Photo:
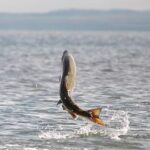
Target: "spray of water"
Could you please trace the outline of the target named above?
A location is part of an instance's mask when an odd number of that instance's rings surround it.
[[[102,127],[98,126],[95,125],[90,123],[83,126],[78,129],[74,130],[75,131],[68,132],[66,133],[63,128],[59,126],[59,127],[54,130],[44,131],[41,130],[39,136],[39,138],[44,139],[63,139],[74,138],[84,136],[96,135],[105,136],[115,140],[121,140],[121,136],[124,135],[126,135],[129,129],[129,123],[130,125],[128,113],[124,111],[116,110],[112,110],[106,109],[102,111],[105,111],[106,117],[105,115],[107,121],[105,121],[107,125],[106,127]]]

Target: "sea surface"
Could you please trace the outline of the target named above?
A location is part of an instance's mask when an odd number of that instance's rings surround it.
[[[0,31],[0,150],[91,150],[150,150],[150,32],[74,32],[34,31]],[[74,56],[77,66],[77,76],[76,87],[73,93],[73,99],[80,107],[86,110],[98,107],[102,107],[102,111],[100,115],[103,120],[107,125],[105,127],[94,124],[82,118],[72,119],[70,115],[62,109],[61,105],[56,105],[59,99],[59,80],[61,72],[61,55],[66,48]]]

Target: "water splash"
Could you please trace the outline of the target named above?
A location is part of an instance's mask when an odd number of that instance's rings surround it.
[[[90,123],[91,124],[87,124],[78,129],[71,131],[70,131],[66,133],[65,130],[65,129],[58,127],[54,130],[46,131],[41,131],[40,135],[39,133],[39,138],[44,139],[62,139],[75,138],[84,136],[97,135],[108,137],[115,140],[121,140],[120,136],[125,135],[126,135],[129,129],[129,123],[130,125],[128,113],[124,111],[116,110],[112,110],[106,109],[104,110],[106,115],[106,117],[105,115],[107,122],[106,121],[107,126],[106,127],[98,126],[96,126]]]
[[[39,136],[39,138],[44,139],[63,139],[70,138],[70,134],[63,134],[63,132],[58,131],[54,130],[56,131],[53,131],[43,132],[43,130]]]
[[[106,135],[108,135],[111,139],[120,140],[121,140],[120,136],[125,135],[126,135],[130,127],[129,126],[130,123],[129,120],[128,112],[117,110],[118,111],[110,110],[106,110],[107,114],[109,115],[113,113],[112,117],[107,121],[107,128],[105,129]]]

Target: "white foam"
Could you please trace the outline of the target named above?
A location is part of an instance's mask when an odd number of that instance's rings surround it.
[[[84,126],[83,126],[78,130],[74,132],[75,134],[80,135],[84,135],[88,136],[91,131],[94,132],[90,129],[92,129],[92,124],[88,124]]]
[[[52,131],[41,131],[39,138],[44,139],[63,139],[79,137],[84,136],[96,135],[105,136],[115,140],[121,140],[120,136],[122,135],[126,135],[129,129],[129,123],[130,125],[128,113],[124,111],[117,110],[113,110],[105,109],[106,116],[107,122],[105,121],[107,125],[106,127],[98,126],[93,125],[95,124],[87,124],[78,129],[71,131],[73,132],[69,131],[67,132],[69,133],[65,133],[65,131],[61,126],[61,130],[59,126],[58,129],[56,129]]]
[[[70,137],[69,134],[63,134],[62,132],[58,131],[50,131],[46,132],[41,132],[41,135],[40,133],[39,138],[44,139],[65,139]]]

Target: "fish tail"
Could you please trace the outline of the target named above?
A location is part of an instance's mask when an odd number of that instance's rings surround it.
[[[90,120],[95,123],[100,125],[105,126],[105,123],[101,120],[103,119],[99,118],[100,113],[102,109],[103,108],[97,108],[93,109],[87,111],[91,114],[91,116]]]

